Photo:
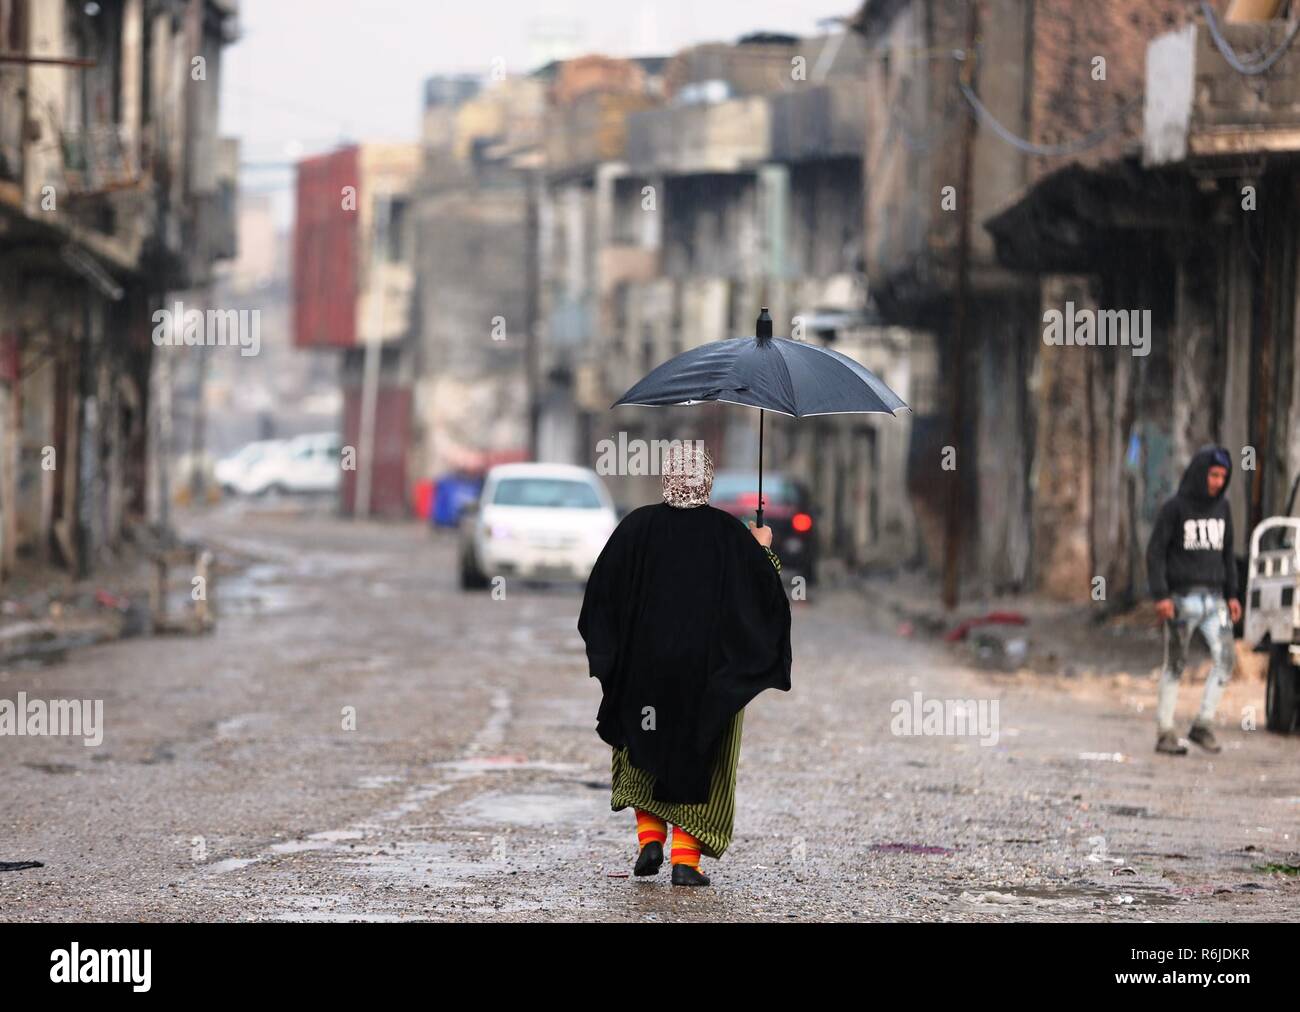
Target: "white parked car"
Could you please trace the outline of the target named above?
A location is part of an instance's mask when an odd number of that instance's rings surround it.
[[[274,439],[251,442],[232,455],[222,459],[214,465],[214,475],[221,488],[228,493],[248,495],[265,490],[265,484],[257,473],[271,456],[284,452],[285,440]]]
[[[336,433],[315,433],[284,440],[269,440],[250,444],[238,453],[217,465],[217,478],[225,489],[243,495],[260,495],[268,493],[324,493],[336,491],[341,481],[341,439]]]
[[[487,474],[478,504],[466,511],[461,524],[461,587],[467,589],[485,588],[494,576],[544,580],[586,580],[598,556],[618,522],[618,515],[604,484],[592,469],[568,465],[532,463],[518,463],[494,466]]]
[[[341,437],[335,433],[317,433],[295,437],[287,442],[283,456],[275,459],[279,466],[271,487],[289,493],[324,493],[336,491],[340,485],[342,468]]]
[[[1266,687],[1266,727],[1272,731],[1291,734],[1300,725],[1300,596],[1296,592],[1300,582],[1300,519],[1288,516],[1276,516],[1262,520],[1251,535],[1244,627],[1244,638],[1252,650],[1269,654]]]

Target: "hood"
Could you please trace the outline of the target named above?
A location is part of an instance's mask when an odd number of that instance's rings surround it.
[[[1226,449],[1220,446],[1209,444],[1198,449],[1188,464],[1180,482],[1178,495],[1203,502],[1211,502],[1223,497],[1230,485],[1232,474],[1232,458]],[[1210,497],[1207,491],[1207,477],[1209,468],[1216,464],[1223,466],[1227,469],[1227,476],[1218,496]]]

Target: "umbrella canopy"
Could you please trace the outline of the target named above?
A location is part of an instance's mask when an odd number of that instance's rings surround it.
[[[715,341],[689,350],[656,367],[613,404],[659,406],[715,401],[741,404],[796,417],[841,413],[890,413],[911,409],[878,377],[850,357],[825,347],[770,335],[770,319],[765,329],[760,317],[759,336]]]
[[[844,413],[896,413],[910,409],[879,377],[849,357],[825,347],[772,336],[772,321],[765,306],[758,317],[756,336],[715,341],[683,352],[652,370],[612,405],[662,406],[720,401],[760,408],[758,527],[762,525],[762,412],[769,410],[794,417]]]

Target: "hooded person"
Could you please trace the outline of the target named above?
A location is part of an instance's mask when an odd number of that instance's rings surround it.
[[[1210,726],[1235,658],[1232,626],[1240,617],[1231,510],[1226,494],[1232,471],[1231,455],[1222,446],[1206,445],[1196,452],[1187,466],[1176,494],[1165,502],[1158,515],[1147,548],[1148,585],[1164,624],[1164,663],[1158,691],[1156,751],[1184,755],[1188,749],[1178,741],[1173,724],[1178,688],[1192,637],[1199,630],[1209,649],[1212,662],[1199,712],[1189,731],[1189,739],[1212,752],[1221,751]]]
[[[708,504],[714,467],[701,441],[670,443],[661,469],[663,502],[634,509],[620,522],[597,559],[587,583],[577,627],[586,644],[590,676],[597,678],[603,691],[595,730],[612,749],[611,810],[635,809],[640,847],[635,874],[657,874],[671,823],[673,885],[708,885],[709,879],[699,871],[699,855],[720,858],[732,836],[736,774],[744,707],[764,689],[790,690],[791,614],[768,527],[746,527],[731,515]]]

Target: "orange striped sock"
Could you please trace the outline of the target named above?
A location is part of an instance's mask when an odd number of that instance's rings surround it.
[[[685,864],[698,870],[700,862],[700,841],[679,826],[674,825],[671,850],[671,861],[672,865]]]
[[[667,824],[664,820],[649,812],[639,809],[634,809],[636,816],[639,845],[643,847],[651,841],[656,841],[663,845],[667,839]]]

